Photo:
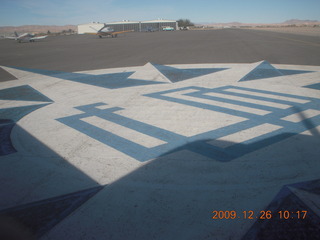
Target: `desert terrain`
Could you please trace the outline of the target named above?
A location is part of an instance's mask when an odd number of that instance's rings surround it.
[[[251,29],[267,31],[283,33],[287,33],[301,35],[311,36],[315,36],[320,37],[320,27],[271,27],[261,28],[255,27],[257,28],[251,28]]]

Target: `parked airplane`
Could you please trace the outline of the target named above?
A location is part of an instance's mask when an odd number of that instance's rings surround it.
[[[15,37],[7,37],[8,39],[12,39],[18,41],[19,43],[24,42],[35,42],[35,40],[38,40],[43,39],[47,37],[47,35],[43,36],[39,36],[37,37],[33,34],[28,33],[24,33],[20,35],[18,35],[16,31],[15,33],[14,31]]]
[[[102,38],[104,36],[111,36],[112,38],[117,37],[118,34],[120,34],[128,32],[132,32],[135,30],[119,31],[117,32],[113,29],[105,25],[100,29],[98,30],[94,28],[91,26],[89,27],[95,31],[97,32],[93,34],[95,34],[99,36],[99,38]]]

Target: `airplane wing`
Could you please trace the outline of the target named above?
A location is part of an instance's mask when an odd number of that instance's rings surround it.
[[[14,35],[15,33],[15,37],[4,37],[7,39],[17,40],[19,37],[19,36],[15,30]]]
[[[128,31],[124,31],[112,32],[111,35],[115,35],[124,33],[128,32],[132,32],[135,30],[126,30]]]
[[[6,39],[10,39],[15,40],[18,38],[16,37],[5,37]]]
[[[88,32],[87,34],[97,35],[101,38],[103,36],[108,36],[117,37],[118,34],[120,34],[128,32],[132,32],[135,30],[120,31],[116,32],[110,31],[111,32],[106,31],[102,31],[105,27],[106,29],[106,25],[105,25],[100,29],[98,30],[91,26],[89,27],[95,31],[95,33],[92,33]]]
[[[47,37],[47,35],[43,36],[33,37],[29,39],[31,40],[36,40],[43,39]]]
[[[111,35],[113,37],[117,37],[118,33],[119,34],[130,32],[134,32],[134,30],[129,30],[125,31],[121,31],[109,33],[109,35]]]
[[[101,38],[103,36],[108,36],[117,37],[118,33],[119,34],[130,32],[134,32],[134,30],[128,30],[126,31],[110,32],[104,32],[90,33],[93,34],[97,35]]]

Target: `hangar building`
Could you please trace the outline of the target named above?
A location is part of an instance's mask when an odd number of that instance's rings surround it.
[[[174,20],[165,20],[159,19],[161,20],[154,20],[141,22],[141,31],[147,31],[145,30],[151,27],[155,30],[162,31],[163,28],[166,27],[171,27],[175,30],[178,30],[178,22]]]
[[[122,31],[133,30],[137,32],[139,32],[139,30],[140,22],[136,22],[127,20],[122,20],[124,21],[114,22],[106,23],[104,24],[108,27],[110,27],[116,31]]]
[[[105,24],[101,23],[97,23],[95,22],[86,24],[78,25],[78,34],[90,33],[94,33],[97,32],[93,29],[97,29],[97,30],[101,29],[104,25],[112,28],[116,31],[120,31],[133,30],[136,32],[141,32],[150,30],[155,31],[162,31],[164,27],[171,27],[175,30],[178,30],[178,25],[177,21],[172,20],[168,20],[158,19],[159,20],[143,21],[130,21],[126,20],[118,22],[105,23]]]

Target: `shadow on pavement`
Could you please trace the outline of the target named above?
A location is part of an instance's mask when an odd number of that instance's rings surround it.
[[[314,236],[319,236],[319,197],[320,191],[319,168],[320,142],[319,133],[312,122],[300,115],[312,135],[300,134],[228,162],[214,161],[215,156],[207,157],[193,152],[193,147],[208,140],[199,141],[187,144],[144,164],[138,169],[102,189],[95,181],[73,166],[36,139],[23,129],[18,129],[24,140],[37,147],[36,155],[28,155],[19,151],[2,159],[1,175],[6,181],[1,192],[6,200],[2,200],[6,206],[12,205],[13,207],[1,211],[2,221],[13,225],[13,233],[21,231],[25,237],[15,239],[30,239],[34,238],[51,239],[194,239],[284,239],[284,235],[290,239],[315,239]],[[22,199],[27,197],[28,193],[42,200],[20,205],[19,202],[29,202]],[[289,219],[280,219],[279,211],[289,211],[291,214]],[[272,218],[260,219],[263,211],[272,211]],[[227,218],[227,211],[236,211],[235,219]],[[307,211],[307,217],[303,218],[297,215],[297,211]],[[56,196],[57,189],[62,188],[65,194]],[[22,191],[24,193],[19,201],[14,195]],[[9,205],[9,199],[17,201]],[[215,215],[215,211],[222,214]],[[230,141],[227,145],[233,145]]]
[[[319,213],[310,203],[316,194],[319,198],[320,180],[318,176],[320,163],[317,157],[320,151],[313,148],[320,144],[320,140],[318,136],[299,135],[283,142],[252,153],[230,162],[220,162],[197,154],[188,150],[188,145],[178,148],[183,150],[160,157],[149,162],[140,168],[106,187],[70,218],[49,234],[52,239],[87,239],[91,237],[97,239],[251,239],[283,239],[283,235],[291,239],[311,239],[315,236],[319,236]],[[237,215],[234,219],[227,219],[226,215],[212,219],[216,216],[214,211],[221,211],[225,214],[229,211],[235,211]],[[301,200],[297,200],[297,191],[309,191],[310,195]],[[292,212],[290,219],[280,219],[279,210]],[[295,213],[299,211],[307,211],[307,217],[303,219]],[[263,212],[272,211],[272,218],[263,219]],[[80,228],[80,231],[69,231],[76,227]],[[252,211],[254,216],[248,216]],[[313,151],[309,156],[308,151]],[[293,191],[292,187],[298,190]]]
[[[36,239],[42,235],[74,211],[85,202],[102,189],[102,186],[54,152],[18,125],[16,125],[15,130],[20,138],[25,142],[25,149],[17,148],[18,152],[7,155],[0,158],[1,167],[0,172],[1,180],[0,191],[1,195],[0,204],[0,239]],[[28,149],[31,145],[34,149]]]

